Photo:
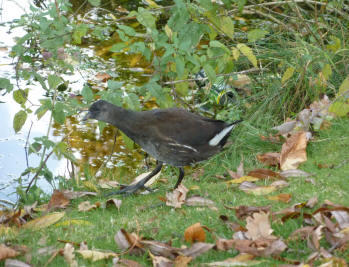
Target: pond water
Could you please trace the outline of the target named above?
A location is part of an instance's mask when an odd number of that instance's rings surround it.
[[[0,199],[15,202],[17,197],[15,191],[18,185],[16,181],[27,166],[38,167],[41,158],[33,154],[27,157],[25,151],[27,141],[32,142],[35,137],[43,136],[47,134],[49,122],[49,114],[45,114],[38,122],[35,115],[30,116],[19,133],[15,134],[13,127],[13,118],[20,109],[19,105],[13,99],[11,94],[0,95]],[[78,164],[74,168],[74,175],[78,175],[79,170],[87,167],[94,174],[99,168],[102,163],[106,161],[113,150],[114,137],[118,130],[112,127],[106,127],[101,134],[95,122],[81,123],[81,114],[73,117],[68,117],[63,125],[54,124],[50,132],[50,138],[57,141],[62,139],[64,135],[70,132],[67,140],[74,155],[78,160]],[[117,134],[114,151],[106,167],[110,174],[125,178],[133,176],[142,162],[143,156],[138,149],[131,150],[126,149],[121,137]],[[16,84],[14,69],[14,61],[8,54],[14,44],[14,37],[22,36],[25,32],[19,29],[9,32],[7,27],[0,27],[0,77],[9,78],[12,84]],[[0,21],[2,23],[18,18],[29,9],[29,1],[22,1],[3,0]],[[47,162],[47,166],[52,172],[54,176],[60,175],[66,177],[71,176],[72,172],[71,164],[65,160],[57,160],[53,155]],[[78,75],[65,77],[77,90],[81,90],[85,81],[84,76],[97,75],[93,71],[89,73],[78,72]],[[43,92],[36,88],[30,91],[30,99],[36,103],[43,97]],[[45,192],[51,192],[53,187],[41,179],[38,184]],[[84,49],[85,53],[94,54],[94,47]],[[29,88],[26,84],[19,82],[18,88]]]

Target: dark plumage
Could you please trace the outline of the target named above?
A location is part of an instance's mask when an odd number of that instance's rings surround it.
[[[180,171],[178,180],[175,186],[175,188],[179,185],[184,175],[183,167],[192,163],[204,160],[217,153],[221,150],[235,125],[242,120],[236,121],[229,124],[223,121],[211,119],[195,114],[179,108],[159,109],[137,112],[121,108],[103,100],[99,100],[92,104],[84,120],[91,118],[109,123],[117,127],[122,131],[136,143],[140,145],[146,152],[158,161],[156,168],[145,178],[135,185],[128,186],[119,191],[112,193],[132,193],[143,187],[149,179],[160,171],[163,163],[178,167]]]

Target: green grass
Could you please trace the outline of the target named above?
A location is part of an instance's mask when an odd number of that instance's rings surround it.
[[[282,146],[260,141],[259,133],[247,125],[239,130],[233,138],[236,142],[224,152],[199,166],[205,169],[204,175],[198,181],[194,181],[188,173],[183,182],[186,187],[198,186],[199,189],[190,191],[188,195],[199,194],[214,201],[219,211],[214,211],[208,208],[184,206],[178,210],[161,204],[160,196],[164,197],[176,181],[176,173],[169,168],[161,175],[169,180],[168,184],[158,183],[160,189],[155,193],[147,195],[141,195],[124,197],[122,205],[119,211],[114,207],[101,208],[87,212],[77,212],[77,205],[82,201],[89,200],[93,202],[106,200],[98,197],[75,200],[66,211],[66,215],[62,220],[73,219],[86,220],[92,225],[51,226],[39,231],[21,230],[17,237],[9,241],[13,244],[28,245],[33,255],[31,263],[35,266],[43,266],[48,260],[50,255],[43,256],[35,254],[40,247],[53,246],[61,249],[65,245],[57,240],[63,240],[80,243],[85,241],[90,249],[100,249],[120,252],[114,241],[114,236],[119,229],[123,228],[129,232],[139,232],[140,236],[164,242],[171,241],[173,246],[179,247],[186,244],[183,235],[186,228],[193,224],[198,222],[210,228],[213,232],[207,233],[207,242],[215,242],[214,237],[231,238],[232,233],[218,217],[225,214],[232,221],[236,221],[235,212],[228,210],[224,206],[252,205],[257,206],[271,205],[273,211],[281,210],[293,204],[306,201],[311,197],[315,196],[319,197],[319,203],[314,209],[318,208],[326,199],[338,204],[349,206],[349,185],[348,181],[349,173],[349,119],[339,119],[332,122],[332,126],[328,129],[319,132],[314,142],[310,142],[307,149],[308,159],[300,168],[305,171],[314,174],[315,185],[305,182],[305,178],[289,178],[290,186],[278,191],[285,193],[289,193],[293,196],[291,202],[287,204],[271,201],[264,196],[255,196],[244,193],[234,186],[228,186],[222,181],[216,178],[214,174],[223,174],[226,168],[235,170],[243,154],[245,166],[245,172],[262,166],[256,160],[256,154],[271,151],[277,151]],[[287,243],[290,250],[283,253],[282,257],[297,260],[304,260],[312,253],[304,241],[287,241],[288,236],[303,225],[302,219],[291,219],[282,224],[275,222],[271,225],[276,236],[281,236]],[[192,266],[198,266],[202,263],[207,262],[220,261],[238,254],[235,250],[224,252],[212,250],[192,261]],[[92,263],[77,256],[79,265],[92,266],[111,266],[111,260],[103,260]],[[147,266],[153,265],[147,253],[142,256],[121,256],[134,260]],[[269,266],[284,263],[275,259],[264,257],[261,266]],[[67,266],[62,256],[57,255],[49,266]],[[340,257],[349,257],[348,251],[343,254],[335,251],[334,254]],[[327,165],[334,168],[319,168],[318,164]],[[46,243],[39,245],[42,238],[46,238]],[[258,184],[269,184],[269,181],[262,181]],[[330,246],[324,242],[323,245],[328,248]],[[270,195],[279,193],[275,192]]]

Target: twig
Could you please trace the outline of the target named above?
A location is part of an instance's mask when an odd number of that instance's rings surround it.
[[[208,77],[204,77],[200,78],[194,78],[179,80],[178,80],[167,82],[162,83],[165,85],[170,85],[184,82],[195,81],[203,81],[208,80]],[[228,74],[222,74],[216,75],[217,77],[226,76],[230,76],[239,74],[243,74],[255,72],[261,71],[261,69],[257,68],[252,68],[250,69],[238,72],[226,73]]]
[[[333,168],[340,168],[345,165],[349,163],[349,158],[348,158],[344,160],[336,166]]]
[[[29,138],[33,124],[32,120],[31,123],[30,128],[26,139],[25,148],[24,146],[25,154],[27,168],[29,168],[28,151],[28,148]],[[28,177],[29,180],[29,174],[30,176],[29,172],[27,177]]]

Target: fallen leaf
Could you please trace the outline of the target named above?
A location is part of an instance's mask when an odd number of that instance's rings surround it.
[[[267,152],[269,153],[259,154],[258,153],[257,158],[259,161],[267,166],[278,166],[280,162],[280,153],[274,152]]]
[[[280,166],[281,170],[297,169],[299,165],[307,160],[306,149],[307,143],[306,132],[301,131],[303,132],[299,132],[295,133],[289,137],[283,145],[282,147],[280,159]]]
[[[250,216],[254,213],[264,211],[265,213],[269,212],[271,207],[269,206],[258,206],[260,207],[254,206],[250,206],[240,205],[242,206],[234,207],[230,207],[224,206],[229,209],[235,210],[236,213],[236,217],[241,220],[248,216]]]
[[[132,246],[135,247],[141,248],[144,246],[140,243],[141,239],[141,238],[136,235],[137,234],[129,233],[123,229],[121,229],[115,234],[114,239],[114,240],[120,249],[125,250],[126,250]]]
[[[280,175],[286,178],[291,177],[309,177],[313,175],[311,174],[310,174],[304,171],[297,169],[288,169],[290,170],[285,170],[280,172]]]
[[[152,241],[142,240],[141,243],[142,244],[147,248],[149,249],[151,253],[157,256],[162,256],[169,259],[174,260],[179,254],[179,249],[177,248],[172,247],[169,245],[168,244],[156,241]]]
[[[78,265],[78,264],[75,258],[74,249],[75,251],[74,246],[67,242],[64,248],[63,253],[64,258],[69,265],[71,267],[77,267]]]
[[[183,256],[184,255],[181,255],[177,256],[174,262],[174,267],[187,267],[189,263],[192,259],[191,257]]]
[[[274,186],[258,186],[252,183],[248,182],[243,182],[239,187],[239,189],[247,193],[259,196],[268,194],[276,190],[276,187]]]
[[[185,230],[184,235],[186,242],[194,243],[195,242],[204,242],[206,239],[206,235],[205,231],[199,222],[190,226]]]
[[[278,255],[282,252],[287,248],[286,244],[282,241],[278,239],[277,240],[263,239],[261,240],[234,240],[234,248],[241,252],[242,253],[247,253],[251,254],[255,256],[265,256]]]
[[[118,188],[120,185],[120,183],[116,181],[113,181],[101,179],[99,181],[98,179],[98,184],[101,188],[105,189],[109,189]]]
[[[224,215],[220,215],[219,218],[227,225],[229,229],[235,232],[241,230],[242,228],[242,226],[236,222],[233,222],[229,221],[228,217]]]
[[[200,176],[201,178],[204,174],[204,169],[202,168],[198,169],[192,174],[192,176],[194,181],[200,181]]]
[[[257,261],[252,259],[256,256],[246,253],[241,253],[239,254],[233,258],[229,258],[223,261],[217,262],[205,263],[206,266],[222,267],[227,266],[227,267],[234,266],[251,266],[260,264],[263,261]]]
[[[38,230],[49,226],[56,223],[57,222],[65,215],[65,212],[56,212],[40,217],[28,222],[22,226],[25,229],[29,229]]]
[[[119,266],[132,267],[143,267],[143,265],[142,265],[137,262],[133,260],[125,259],[119,259],[116,266],[114,265],[113,267]]]
[[[193,258],[193,259],[206,252],[214,247],[214,244],[198,242],[196,243],[195,243],[189,248],[182,249],[181,251],[180,251],[182,255]]]
[[[251,216],[247,217],[246,220],[247,224],[246,225],[247,231],[246,236],[251,239],[256,240],[261,238],[268,239],[275,239],[275,236],[271,235],[273,231],[270,224],[269,217],[269,213],[266,213],[262,211],[258,213],[255,213]]]
[[[122,200],[113,198],[110,198],[112,199],[108,199],[106,202],[107,207],[109,203],[110,204],[114,204],[117,209],[119,210],[121,206],[122,202]]]
[[[282,202],[287,203],[289,203],[291,199],[291,194],[283,193],[273,196],[268,196],[267,198],[270,200]]]
[[[260,180],[259,179],[255,177],[249,176],[242,176],[242,177],[235,179],[230,180],[225,183],[230,184],[240,184],[246,181],[248,182],[252,182]]]
[[[244,175],[244,169],[243,158],[242,158],[238,167],[237,168],[237,172],[236,172],[239,177],[245,176]]]
[[[94,225],[90,222],[85,220],[73,219],[68,219],[70,220],[65,220],[61,222],[55,224],[55,227],[69,226],[74,225]]]
[[[97,207],[97,205],[96,204],[92,204],[88,201],[83,201],[85,202],[81,202],[78,206],[78,210],[81,211],[89,211],[93,209],[96,209]]]
[[[278,126],[271,128],[274,130],[279,131],[277,132],[281,135],[284,135],[291,132],[293,130],[297,123],[296,121],[289,121],[287,122],[286,122]]]
[[[101,81],[102,82],[106,82],[113,77],[106,73],[97,73],[95,77],[96,77],[96,79]]]
[[[48,210],[51,210],[57,208],[64,208],[68,206],[70,202],[69,198],[66,197],[64,193],[59,191],[60,190],[54,190],[54,191],[48,204]]]
[[[5,264],[4,266],[7,267],[30,267],[32,266],[22,261],[14,259],[6,259]]]
[[[156,256],[149,252],[150,257],[151,256],[153,264],[153,267],[172,267],[174,266],[173,261],[162,256]]]
[[[234,240],[232,239],[228,239],[218,238],[216,241],[216,248],[219,250],[226,251],[232,249],[234,244]]]
[[[204,198],[200,196],[193,196],[185,200],[185,204],[189,206],[206,206],[208,207],[218,209],[215,207],[215,203],[211,200],[206,198]]]
[[[0,260],[2,260],[15,257],[19,255],[19,251],[18,253],[16,250],[6,246],[4,244],[0,244]]]
[[[312,208],[318,203],[318,199],[316,196],[311,198],[306,202],[305,206],[308,208]]]
[[[151,187],[150,186],[155,183],[160,176],[161,175],[161,171],[160,171],[149,180],[145,183],[146,188],[147,187]],[[138,182],[142,180],[152,172],[145,172],[147,173],[143,173],[139,175],[135,178],[134,179],[131,183],[130,185],[133,185],[138,183]]]
[[[313,226],[307,226],[299,228],[292,232],[289,238],[291,240],[295,240],[299,238],[304,239],[304,240],[308,238],[314,230],[316,228]]]
[[[173,192],[167,192],[166,195],[166,200],[167,198],[166,204],[167,206],[171,206],[176,208],[180,208],[185,202],[186,196],[188,191],[189,191],[184,185],[180,184]]]
[[[271,170],[267,169],[256,169],[254,170],[249,172],[248,175],[254,177],[262,179],[275,178],[282,178],[280,174]]]
[[[93,250],[77,250],[76,252],[82,255],[83,258],[86,259],[92,260],[92,262],[99,261],[97,260],[107,259],[111,257],[118,257],[118,254],[112,252],[108,252]]]
[[[274,186],[275,187],[278,189],[289,186],[289,183],[283,180],[277,180],[270,184],[270,186]]]
[[[87,196],[97,196],[97,193],[95,192],[79,191],[75,191],[66,190],[62,191],[62,192],[66,198],[71,199],[82,198],[80,197]]]

